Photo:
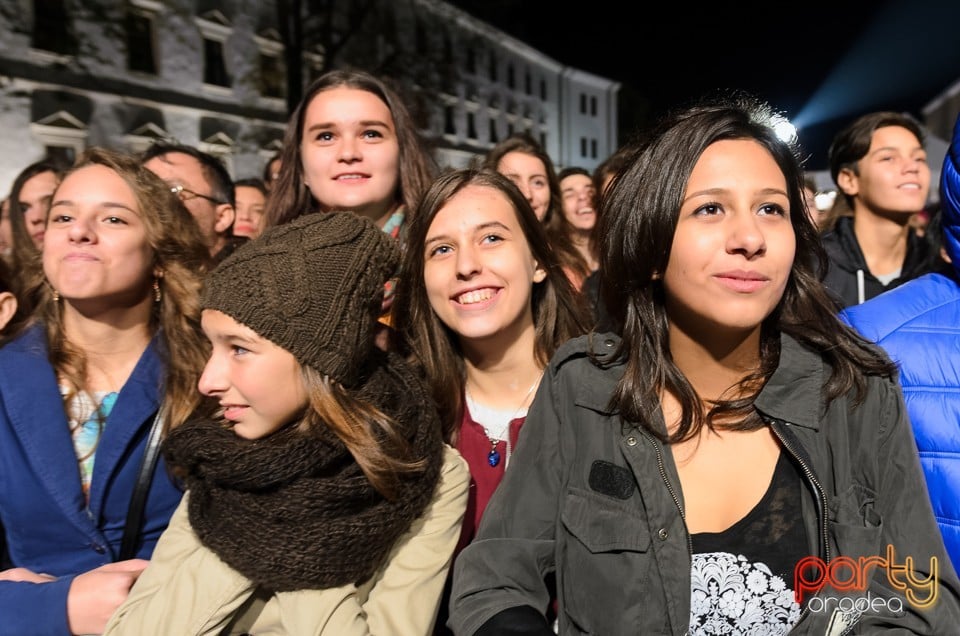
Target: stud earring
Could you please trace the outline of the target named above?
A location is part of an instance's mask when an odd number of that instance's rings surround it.
[[[159,283],[159,277],[155,277],[153,283],[154,299],[155,303],[161,303],[162,295]]]
[[[58,303],[60,300],[60,295],[58,291],[59,290],[53,289],[53,293],[52,296],[53,302]]]

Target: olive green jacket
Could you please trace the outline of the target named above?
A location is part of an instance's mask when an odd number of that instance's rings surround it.
[[[610,397],[624,371],[623,364],[595,365],[587,353],[604,356],[616,348],[615,335],[592,335],[569,341],[554,355],[529,413],[509,470],[486,510],[475,540],[456,558],[449,624],[457,635],[495,634],[509,624],[513,634],[550,634],[546,621],[530,620],[534,608],[548,607],[549,593],[543,578],[556,574],[560,635],[686,634],[690,620],[691,544],[684,520],[683,494],[672,454],[656,437],[623,420],[609,406]],[[818,354],[783,335],[779,364],[754,404],[805,477],[800,506],[810,542],[808,553],[829,562],[839,557],[883,557],[892,545],[900,565],[911,556],[914,575],[926,579],[934,562],[938,568],[935,588],[919,592],[921,602],[935,589],[937,599],[927,608],[914,607],[881,569],[875,567],[867,590],[851,590],[847,595],[903,599],[904,612],[898,615],[883,608],[858,615],[837,610],[840,602],[824,603],[825,611],[804,610],[794,634],[893,633],[955,634],[960,624],[960,587],[933,517],[900,389],[895,379],[869,377],[865,401],[854,409],[849,398],[838,398],[825,408],[821,392],[831,370]],[[649,417],[663,429],[663,418],[657,405]],[[823,596],[843,596],[833,590]]]

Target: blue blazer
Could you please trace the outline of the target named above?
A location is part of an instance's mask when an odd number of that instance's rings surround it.
[[[164,368],[158,352],[158,337],[154,337],[121,390],[106,423],[97,451],[87,507],[81,485],[77,461],[54,369],[49,362],[43,326],[37,324],[0,349],[0,517],[13,565],[60,577],[54,583],[38,584],[0,581],[0,636],[30,634],[38,636],[69,634],[66,613],[67,594],[74,576],[118,559],[127,512],[148,432],[160,403]],[[156,544],[183,493],[168,473],[161,456],[148,494],[137,557],[149,559]]]

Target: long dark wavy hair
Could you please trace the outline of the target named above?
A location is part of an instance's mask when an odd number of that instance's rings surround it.
[[[612,274],[603,277],[600,296],[610,314],[623,326],[622,338],[613,358],[625,361],[625,372],[610,400],[626,421],[637,423],[667,443],[693,438],[704,425],[710,427],[719,416],[736,424],[724,427],[734,430],[758,429],[763,423],[752,402],[779,363],[781,331],[818,352],[833,369],[823,389],[826,403],[853,390],[855,403],[864,399],[867,375],[895,376],[896,368],[882,353],[839,320],[836,306],[816,275],[827,261],[816,231],[805,210],[798,146],[779,140],[772,126],[776,112],[767,104],[743,93],[709,98],[667,116],[641,144],[603,198],[600,235],[601,269]],[[735,397],[706,403],[671,359],[663,282],[654,274],[666,270],[681,205],[692,170],[707,146],[722,140],[754,140],[768,150],[785,177],[797,250],[785,291],[777,307],[761,325],[760,363],[758,369],[732,388]],[[679,398],[682,411],[680,426],[667,437],[647,420],[651,404],[657,404],[664,389]]]
[[[403,256],[394,309],[395,324],[401,333],[406,353],[411,354],[424,370],[439,408],[446,442],[455,442],[462,413],[462,399],[465,383],[465,366],[458,336],[440,320],[430,303],[424,282],[425,240],[431,222],[451,198],[468,186],[490,188],[503,194],[510,202],[534,258],[546,274],[546,279],[533,285],[531,304],[536,337],[533,355],[540,366],[545,366],[558,347],[568,339],[586,333],[590,322],[588,309],[567,278],[542,225],[519,189],[507,178],[494,170],[450,170],[438,178],[428,190],[409,230],[408,247]]]
[[[414,212],[421,197],[436,173],[436,166],[420,137],[411,114],[398,94],[383,80],[366,72],[353,70],[334,70],[321,75],[310,85],[289,119],[280,156],[281,164],[279,176],[273,184],[266,204],[264,216],[266,227],[283,224],[308,213],[320,211],[321,206],[314,198],[304,182],[300,147],[304,131],[304,120],[307,109],[314,98],[323,91],[343,87],[370,92],[386,104],[392,116],[399,147],[399,185],[396,195],[396,203],[405,206],[408,216]]]

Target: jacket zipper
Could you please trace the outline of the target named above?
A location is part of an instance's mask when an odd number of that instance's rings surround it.
[[[821,535],[821,556],[827,564],[831,559],[828,537],[828,528],[826,516],[826,498],[823,493],[823,489],[813,472],[789,440],[778,430],[778,426],[784,426],[788,424],[784,421],[770,418],[771,429],[784,447],[799,464],[807,479],[814,487],[818,502],[818,518]]]
[[[821,556],[825,563],[829,563],[831,559],[828,537],[828,526],[826,516],[826,499],[822,487],[809,466],[797,451],[791,442],[778,430],[778,426],[787,426],[787,422],[773,418],[766,418],[773,432],[784,447],[797,462],[800,466],[808,482],[812,484],[817,497],[818,519],[820,535]],[[658,442],[645,432],[637,430],[652,446],[656,453],[658,469],[662,480],[666,486],[685,524],[685,512],[666,472],[661,448]],[[693,557],[692,540],[688,531],[687,536],[688,554]]]
[[[643,431],[638,431],[653,447],[656,453],[658,469],[660,473],[662,480],[666,486],[672,498],[685,525],[685,513],[682,505],[667,475],[664,464],[662,450],[658,441],[654,439],[647,433]],[[686,541],[688,550],[688,554],[692,560],[693,553],[692,544],[692,539],[688,530],[686,536]]]
[[[766,420],[772,431],[784,447],[800,466],[806,478],[812,485],[816,494],[820,535],[821,556],[826,564],[831,560],[828,536],[828,530],[826,514],[826,499],[823,489],[812,470],[791,442],[781,432],[778,427],[788,425],[785,421],[767,417]],[[657,440],[644,431],[638,429],[638,433],[653,446],[656,454],[658,470],[663,481],[685,525],[685,513],[682,505],[667,475],[663,459],[663,455],[661,447]],[[689,557],[693,558],[692,539],[688,531],[686,537]],[[809,604],[802,610],[798,623],[802,621],[810,612]]]
[[[803,459],[789,440],[778,430],[780,426],[786,426],[788,422],[772,418],[766,418],[771,430],[783,446],[798,463],[807,479],[813,486],[817,496],[818,506],[818,518],[821,534],[821,556],[825,563],[829,563],[831,558],[828,537],[828,531],[826,513],[826,499],[821,486],[809,466]],[[810,612],[810,607],[809,603],[804,607],[798,620],[798,625]]]
[[[685,513],[682,505],[667,475],[663,459],[662,449],[658,441],[649,434],[638,428],[638,434],[653,446],[656,454],[658,468],[661,478],[667,489],[682,519],[686,533],[686,542],[688,551],[688,555],[691,561],[693,557],[692,538],[690,534],[686,529]],[[689,626],[683,631],[683,636],[689,636]]]

